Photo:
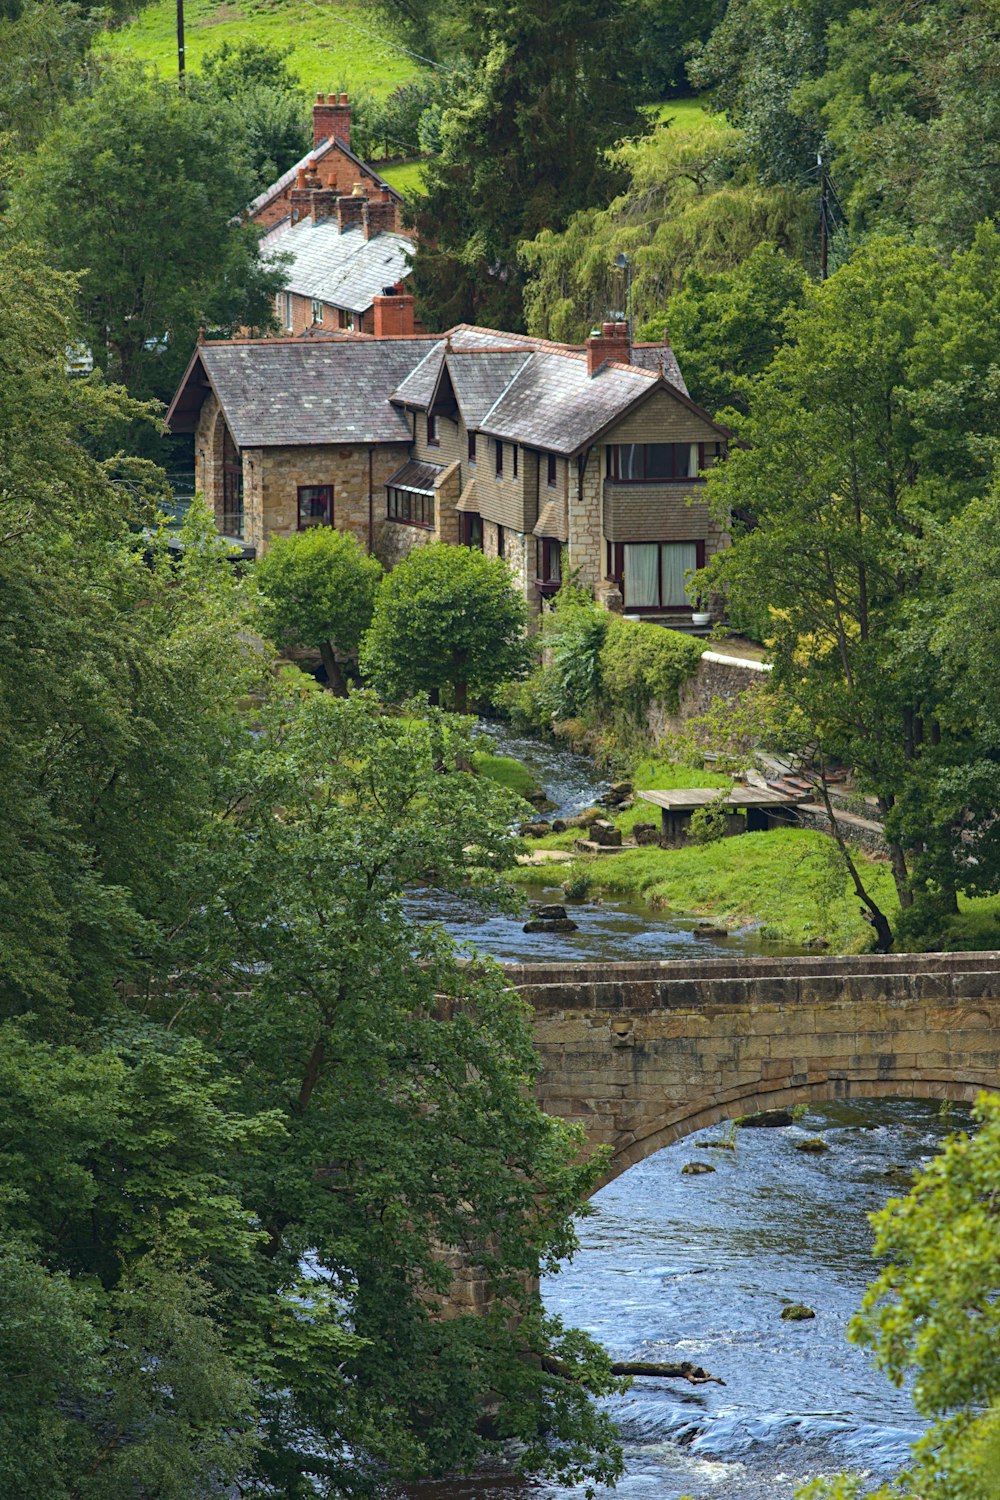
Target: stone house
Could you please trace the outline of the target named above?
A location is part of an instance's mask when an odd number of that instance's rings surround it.
[[[724,455],[729,434],[690,399],[669,345],[629,348],[625,324],[605,324],[581,349],[461,324],[440,338],[412,332],[412,298],[375,298],[375,318],[409,327],[392,335],[209,343],[198,346],[166,417],[172,431],[194,433],[196,483],[214,509],[221,532],[261,551],[272,537],[321,523],[351,531],[388,566],[432,538],[474,546],[505,560],[534,608],[556,591],[568,567],[612,609],[680,622],[691,613],[684,576],[729,541],[703,501],[704,472]]]
[[[283,334],[299,335],[310,330],[375,332],[372,300],[387,288],[400,288],[409,274],[413,238],[402,231],[402,196],[350,150],[351,108],[347,94],[318,95],[313,108],[314,147],[297,163],[253,200],[247,211],[248,218],[266,230],[261,245],[262,259],[286,258],[286,289],[276,296],[276,319]]]

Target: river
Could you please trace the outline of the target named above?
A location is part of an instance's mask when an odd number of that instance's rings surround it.
[[[905,1190],[909,1174],[929,1158],[948,1132],[966,1123],[969,1114],[910,1100],[820,1105],[790,1128],[737,1130],[734,1151],[711,1146],[727,1134],[719,1126],[688,1138],[635,1166],[597,1194],[579,1224],[581,1248],[574,1260],[542,1283],[546,1308],[596,1336],[617,1359],[694,1360],[726,1383],[695,1388],[663,1380],[638,1380],[626,1395],[611,1402],[626,1454],[626,1473],[613,1493],[625,1500],[786,1500],[805,1479],[846,1469],[880,1480],[899,1468],[922,1427],[907,1393],[890,1387],[868,1354],[848,1344],[845,1329],[875,1271],[868,1213]],[[630,958],[765,951],[751,930],[718,943],[692,937],[693,923],[661,918],[627,902],[573,909],[581,935],[523,935],[518,921],[443,907],[431,894],[422,914],[445,923],[455,936],[503,959]],[[583,809],[602,788],[588,761],[491,726],[497,749],[528,764],[564,815]],[[498,1475],[418,1486],[408,1492],[414,1500],[577,1500],[584,1490],[533,1484]],[[816,1310],[811,1321],[784,1322],[780,1309],[791,1300]],[[821,1133],[830,1149],[819,1156],[796,1151],[794,1141]],[[709,1163],[712,1174],[684,1175],[680,1169],[691,1160]]]

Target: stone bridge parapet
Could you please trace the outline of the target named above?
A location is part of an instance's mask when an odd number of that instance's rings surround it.
[[[546,1112],[584,1125],[590,1143],[611,1149],[606,1181],[667,1144],[724,1118],[816,1100],[890,1096],[972,1100],[980,1090],[1000,1088],[1000,952],[967,954],[874,955],[840,958],[750,958],[632,963],[507,965],[504,972],[534,1010],[534,1036],[542,1064],[536,1095]]]

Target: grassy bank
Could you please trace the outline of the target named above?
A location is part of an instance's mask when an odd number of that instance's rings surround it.
[[[516,793],[524,798],[539,790],[537,777],[515,758],[493,754],[485,751],[476,751],[474,758],[474,767],[478,774]]]
[[[186,0],[186,67],[197,72],[203,55],[227,41],[234,43],[252,39],[279,47],[292,46],[290,64],[307,92],[362,88],[381,97],[422,71],[417,60],[401,48],[381,13],[355,0],[338,0],[337,5],[318,5],[296,0],[267,5],[258,0],[230,3],[226,0]],[[157,0],[128,25],[102,39],[108,51],[150,64],[166,76],[177,72],[175,0]]]

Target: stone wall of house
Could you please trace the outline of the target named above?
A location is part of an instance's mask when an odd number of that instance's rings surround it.
[[[386,518],[385,483],[409,456],[407,443],[371,445],[316,445],[258,450],[260,475],[249,472],[249,457],[244,456],[245,491],[249,481],[260,488],[259,520],[253,535],[247,535],[245,540],[263,551],[272,536],[288,536],[298,530],[298,489],[303,486],[333,485],[333,525],[339,530],[352,532],[367,550],[370,525],[373,539],[376,527]]]
[[[654,700],[648,711],[648,726],[655,743],[659,743],[682,730],[691,720],[703,716],[717,700],[732,705],[747,692],[752,691],[761,683],[770,669],[763,664],[735,657],[727,657],[723,652],[707,651],[702,655],[693,674],[680,688],[678,708]],[[649,629],[660,628],[648,624]]]
[[[376,524],[374,552],[387,570],[391,570],[413,550],[435,540],[435,533],[429,529],[386,519],[384,514]]]
[[[578,574],[579,582],[596,590],[606,574],[606,550],[603,520],[603,491],[604,449],[598,445],[589,451],[581,485],[578,481],[578,471],[575,463],[570,468],[567,503],[568,521],[568,567]]]
[[[209,508],[214,514],[217,526],[221,531],[222,523],[223,491],[222,440],[225,425],[217,398],[210,392],[202,405],[194,435],[195,477],[195,488],[202,493]]]

